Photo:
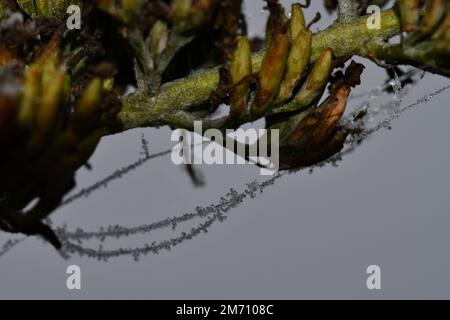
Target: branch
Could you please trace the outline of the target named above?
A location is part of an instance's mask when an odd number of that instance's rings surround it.
[[[393,65],[411,65],[419,68],[423,70],[435,73],[439,68],[440,74],[445,76],[450,77],[450,69],[440,68],[443,59],[435,54],[435,43],[431,42],[426,42],[417,44],[413,47],[406,47],[401,44],[396,44],[392,45],[381,42],[373,41],[368,45],[369,52],[375,57],[380,60],[384,60],[384,62]]]
[[[109,133],[119,132],[140,127],[152,127],[166,125],[174,127],[191,129],[195,118],[186,112],[187,108],[205,103],[216,88],[219,82],[219,66],[210,70],[201,72],[189,77],[164,84],[157,96],[152,96],[147,90],[139,90],[135,93],[124,98],[122,111],[118,115],[119,126]],[[367,17],[360,18],[351,23],[334,25],[325,30],[314,35],[312,41],[311,63],[317,60],[323,48],[331,47],[336,57],[343,57],[357,55],[373,59],[373,53],[369,49],[368,45],[372,43],[374,39],[383,40],[394,36],[400,33],[400,22],[393,9],[382,12],[381,28],[371,30],[367,28]],[[253,73],[259,72],[264,54],[264,50],[252,56]],[[217,127],[223,125],[223,121],[210,122],[211,127]],[[244,117],[240,123],[244,123],[254,119]],[[210,126],[206,124],[205,128]]]
[[[341,24],[347,24],[352,22],[356,20],[358,16],[358,10],[356,2],[352,0],[338,0],[338,6],[337,10],[338,14],[338,19]]]

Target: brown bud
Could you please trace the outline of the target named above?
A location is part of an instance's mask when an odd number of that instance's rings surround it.
[[[252,113],[257,116],[261,116],[266,113],[277,94],[286,68],[286,65],[289,52],[289,36],[286,24],[282,24],[275,28],[270,45],[265,54],[258,77],[258,85],[255,98],[252,107]]]

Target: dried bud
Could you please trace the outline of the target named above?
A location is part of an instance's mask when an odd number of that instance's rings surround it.
[[[281,24],[287,22],[288,20],[287,16],[285,15],[285,11],[283,7],[276,1],[272,1],[268,0],[266,9],[269,10],[270,14],[268,19],[266,23],[265,38],[265,45],[268,49],[270,46],[275,28]]]
[[[258,77],[258,85],[254,102],[253,101],[252,110],[253,114],[257,116],[262,116],[267,112],[278,92],[286,67],[290,44],[288,31],[285,22],[280,21],[274,28],[272,38],[270,45],[267,49],[264,57]]]
[[[311,147],[318,147],[327,140],[341,118],[345,111],[350,90],[347,86],[341,86],[334,95],[325,101],[318,109],[319,112],[321,112],[321,118],[319,123],[314,132],[311,142]]]
[[[291,118],[285,128],[289,136],[283,141],[280,149],[281,155],[281,162],[290,167],[297,167],[303,165],[310,165],[327,158],[340,150],[347,136],[347,133],[337,131],[337,125],[345,110],[348,96],[350,92],[350,88],[343,84],[336,92],[317,108],[300,114]],[[296,127],[292,130],[292,124],[296,124]]]
[[[335,130],[330,139],[325,142],[320,148],[312,149],[305,153],[300,156],[295,155],[295,149],[287,150],[287,152],[283,152],[283,149],[280,150],[280,159],[281,167],[285,167],[287,169],[292,169],[300,167],[305,167],[317,164],[328,159],[340,151],[341,151],[347,138],[349,134],[348,130],[343,129]]]

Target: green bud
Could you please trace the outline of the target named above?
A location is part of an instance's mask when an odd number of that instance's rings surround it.
[[[249,41],[247,37],[239,37],[237,41],[237,45],[232,57],[230,64],[230,72],[233,84],[235,87],[230,99],[231,109],[231,113],[233,116],[237,116],[244,112],[248,102],[249,86],[249,81],[245,81],[244,79],[252,74],[251,53],[251,49]]]
[[[80,0],[17,0],[17,2],[23,11],[32,17],[35,18],[39,16],[50,17],[62,18],[66,13],[68,6],[73,5],[81,5]]]
[[[42,86],[42,95],[40,107],[36,119],[37,131],[43,134],[52,129],[55,123],[59,105],[62,97],[63,81],[64,75],[58,70],[53,62],[50,61],[43,65]]]
[[[303,77],[309,63],[311,52],[312,35],[308,30],[304,29],[299,31],[296,38],[293,40],[287,63],[286,71],[282,83],[281,82],[279,93],[275,103],[283,102],[290,98],[295,88]]]
[[[0,3],[0,19],[1,19],[5,17],[6,17],[7,12],[9,8],[8,7],[7,2],[3,1],[1,2]]]
[[[293,3],[291,9],[291,17],[290,22],[291,38],[295,40],[300,32],[300,31],[304,31],[306,28],[306,24],[304,14],[301,5],[298,3]]]
[[[169,31],[167,25],[163,22],[158,19],[153,26],[150,32],[148,40],[149,47],[154,63],[157,64],[159,60],[161,54],[167,46],[168,40],[168,35]]]
[[[33,0],[17,0],[17,2],[23,11],[27,13],[29,15],[33,17],[34,17],[38,14],[35,1]]]
[[[448,0],[432,0],[430,4],[427,9],[425,16],[423,20],[422,27],[424,33],[428,33],[433,31],[438,25],[439,24],[446,13],[446,8]]]
[[[446,16],[443,20],[442,22],[433,34],[432,37],[433,39],[437,39],[442,37],[446,31],[450,29],[450,6],[447,11]]]
[[[171,10],[172,8],[172,15],[176,18],[187,18],[190,12],[190,11],[192,4],[192,0],[173,0]]]
[[[333,54],[331,49],[328,48],[323,50],[320,56],[314,65],[305,82],[299,92],[295,98],[296,102],[299,106],[299,109],[306,108],[317,99],[318,99],[323,92],[331,74],[333,62]]]
[[[447,0],[430,0],[427,5],[425,9],[425,14],[420,27],[412,34],[408,40],[410,44],[416,43],[428,36],[436,30],[446,14]]]
[[[19,109],[18,116],[18,122],[20,127],[25,128],[30,128],[34,121],[37,111],[37,100],[40,95],[41,81],[41,67],[37,64],[32,64],[28,69],[25,75],[23,86],[23,90],[21,102]]]
[[[53,16],[52,5],[52,1],[48,0],[35,0],[36,7],[37,13],[40,16],[44,16],[48,17]]]
[[[80,122],[92,120],[90,118],[97,112],[100,104],[103,90],[103,81],[98,78],[94,78],[88,85],[82,94],[80,99],[76,106],[74,115]]]

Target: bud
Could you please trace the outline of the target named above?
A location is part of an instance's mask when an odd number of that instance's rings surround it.
[[[314,65],[305,82],[299,92],[295,98],[298,105],[300,109],[308,107],[312,103],[317,99],[318,99],[323,92],[330,76],[331,75],[332,67],[333,54],[331,49],[328,48],[323,50],[320,56]]]
[[[303,112],[289,119],[284,129],[290,135],[282,141],[280,150],[281,156],[281,163],[290,168],[307,165],[311,165],[326,159],[340,150],[347,136],[347,132],[344,130],[339,131],[335,129],[345,110],[350,90],[347,85],[342,85],[337,91],[318,107],[314,109]],[[296,128],[292,128],[296,123]]]
[[[52,8],[52,4],[50,0],[35,0],[36,10],[37,14],[40,16],[44,16],[49,17],[53,15]]]
[[[400,12],[400,16],[402,25],[402,30],[405,32],[410,32],[415,30],[418,26],[420,15],[421,0],[397,0],[398,7]]]
[[[8,5],[6,1],[1,1],[0,4],[0,19],[2,19],[7,16],[6,15],[9,9]]]
[[[42,85],[42,96],[39,111],[36,118],[36,126],[37,132],[44,134],[53,128],[56,121],[56,117],[61,100],[62,94],[64,75],[58,70],[53,62],[51,60],[43,66]]]
[[[422,23],[422,29],[424,33],[429,33],[433,31],[438,25],[446,13],[446,9],[448,0],[432,0],[427,8],[425,16]]]
[[[252,110],[253,114],[260,117],[266,113],[277,94],[286,68],[286,65],[289,52],[289,36],[286,24],[282,23],[275,27],[270,46],[267,48],[258,76],[258,85],[254,102],[253,101]]]
[[[17,2],[24,12],[25,11],[29,15],[34,18],[41,16],[48,17],[62,18],[66,13],[68,5],[81,5],[80,0],[17,0]],[[1,4],[0,6],[0,12],[1,10]]]
[[[282,82],[280,88],[276,102],[277,103],[283,102],[290,98],[295,88],[303,77],[309,63],[311,52],[311,47],[312,35],[308,30],[304,29],[299,31],[296,38],[292,42],[291,48],[287,62],[286,71]]]
[[[252,74],[251,53],[251,49],[249,41],[247,37],[239,37],[237,40],[237,45],[230,62],[230,71],[232,82],[235,87],[230,99],[231,111],[232,116],[237,116],[244,112],[248,102],[249,86],[249,82],[244,79]]]
[[[6,65],[13,60],[14,56],[11,51],[5,48],[1,48],[0,46],[0,67],[2,67]]]
[[[429,35],[435,31],[444,17],[446,13],[446,4],[447,0],[431,0],[428,4],[425,9],[426,9],[424,17],[419,28],[413,33],[408,41],[411,44],[415,43],[421,40]]]
[[[341,151],[347,138],[349,133],[348,130],[342,129],[338,130],[335,130],[330,138],[321,145],[320,148],[312,149],[305,153],[300,157],[295,158],[291,156],[291,158],[281,156],[280,162],[283,166],[287,166],[292,169],[293,168],[310,166],[316,164],[320,163],[328,159],[334,155]]]
[[[10,141],[10,137],[11,129],[13,125],[14,117],[14,99],[8,96],[4,96],[0,94],[0,145],[6,142]]]
[[[97,129],[93,132],[86,138],[81,141],[78,146],[78,153],[80,158],[82,162],[84,162],[88,161],[96,149],[103,135],[103,131],[101,129]]]
[[[138,11],[139,9],[139,5],[138,0],[121,0],[120,16],[121,16],[123,21],[127,23],[131,22],[133,18]]]
[[[190,12],[193,0],[173,0],[171,4],[171,17],[174,23],[175,27],[175,29],[183,30],[188,28],[189,26],[189,20]]]
[[[445,33],[446,31],[450,29],[450,6],[449,8],[447,11],[447,12],[446,16],[442,22],[433,34],[432,37],[433,39],[437,39],[442,37]]]
[[[436,45],[435,49],[436,53],[442,56],[447,64],[447,65],[442,66],[448,70],[448,59],[450,56],[450,29],[447,29],[443,35],[439,38],[440,40]]]
[[[79,101],[76,106],[74,113],[75,118],[79,121],[82,122],[91,120],[91,117],[95,115],[99,108],[102,96],[103,88],[103,83],[101,79],[97,78],[92,80],[84,90]]]
[[[172,11],[172,16],[179,19],[182,18],[187,18],[190,12],[190,9],[192,5],[192,0],[173,0],[172,3],[171,7]]]
[[[33,17],[35,17],[37,14],[37,10],[35,0],[17,0],[17,2],[23,11],[27,13],[29,15]],[[5,0],[4,2],[6,2]]]
[[[153,62],[156,66],[159,62],[159,58],[163,51],[166,49],[168,41],[169,31],[166,23],[159,20],[154,23],[154,24],[150,32],[148,41],[149,43],[149,47]]]
[[[319,147],[329,138],[330,134],[334,129],[340,120],[345,111],[350,90],[347,86],[343,86],[338,89],[336,93],[324,102],[318,109],[319,112],[321,112],[321,119],[318,125],[315,129],[311,142],[311,147]]]
[[[29,65],[29,67],[25,75],[23,86],[23,91],[18,113],[18,118],[17,120],[20,127],[25,128],[30,128],[34,121],[37,111],[37,100],[40,95],[41,81],[41,73],[42,73],[40,65],[36,64]]]
[[[306,24],[305,20],[304,13],[300,4],[298,3],[293,3],[291,9],[291,15],[290,24],[291,38],[295,40],[300,32],[300,31],[304,31],[306,28]]]

